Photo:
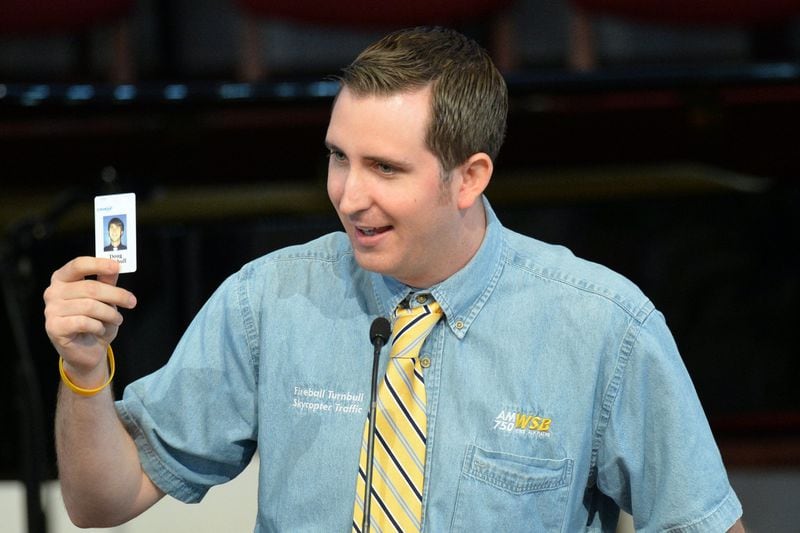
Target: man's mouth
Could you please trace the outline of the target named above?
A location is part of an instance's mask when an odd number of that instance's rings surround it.
[[[361,227],[357,226],[356,229],[359,232],[367,236],[373,236],[384,232],[389,230],[391,226],[373,227]]]

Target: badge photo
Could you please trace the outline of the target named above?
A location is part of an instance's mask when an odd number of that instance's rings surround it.
[[[95,256],[100,257],[105,257],[113,259],[120,263],[120,273],[135,272],[137,267],[136,244],[136,202],[134,193],[99,196],[95,197]]]

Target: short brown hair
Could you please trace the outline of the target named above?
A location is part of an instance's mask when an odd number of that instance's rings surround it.
[[[504,140],[508,102],[506,83],[486,51],[474,41],[455,31],[439,27],[420,27],[392,32],[367,48],[348,66],[343,69],[340,82],[357,96],[374,95],[388,95],[404,91],[411,91],[432,85],[431,117],[425,140],[428,147],[439,159],[444,171],[448,172],[476,153],[485,151],[494,161]]]

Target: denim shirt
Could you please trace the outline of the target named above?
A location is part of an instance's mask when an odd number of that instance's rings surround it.
[[[741,506],[731,488],[705,416],[662,315],[631,282],[601,266],[578,259],[563,247],[549,245],[503,228],[486,201],[488,228],[479,252],[462,270],[428,290],[442,306],[445,315],[425,342],[420,356],[425,359],[428,425],[423,521],[425,531],[614,531],[620,507],[632,514],[638,531],[725,531],[741,514]],[[333,233],[304,245],[285,248],[255,260],[225,281],[200,311],[164,368],[128,386],[116,408],[138,447],[143,467],[159,488],[185,502],[199,502],[210,487],[229,481],[244,469],[257,449],[260,459],[257,531],[350,531],[362,432],[368,409],[372,358],[369,331],[373,318],[385,316],[414,289],[358,267],[345,233]],[[381,376],[389,350],[382,350]]]

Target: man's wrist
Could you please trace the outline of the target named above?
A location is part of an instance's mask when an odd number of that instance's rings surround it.
[[[62,356],[59,359],[59,370],[61,379],[65,386],[73,392],[81,396],[90,397],[99,393],[110,385],[115,375],[115,361],[113,351],[109,343],[107,347],[108,371],[104,376],[105,379],[99,379],[95,382],[101,382],[101,385],[94,387],[85,387],[75,383],[68,372],[66,366],[67,364]]]

